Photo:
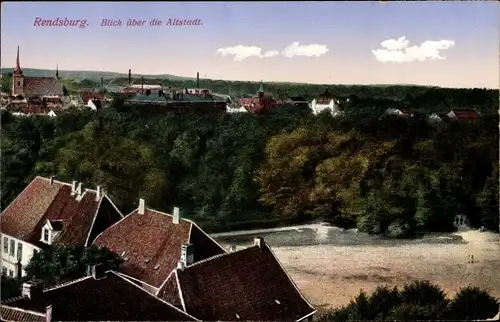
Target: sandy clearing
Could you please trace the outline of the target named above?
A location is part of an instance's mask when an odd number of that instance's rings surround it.
[[[319,308],[333,307],[347,304],[361,289],[370,292],[380,284],[399,285],[418,279],[429,280],[443,288],[448,295],[453,296],[460,287],[472,285],[486,289],[494,296],[500,298],[500,261],[499,234],[474,231],[461,231],[455,234],[461,236],[466,243],[462,244],[413,244],[401,246],[344,246],[322,245],[295,247],[273,247],[275,253],[306,297]],[[470,253],[474,255],[476,263],[472,264],[468,263]]]

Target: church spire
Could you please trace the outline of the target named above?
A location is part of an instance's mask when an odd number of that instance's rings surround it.
[[[258,92],[259,93],[264,93],[264,91],[262,81],[260,82],[260,86]]]
[[[18,45],[17,51],[16,62],[16,66],[14,72],[15,75],[22,75],[22,71],[20,65],[19,51],[19,47]]]

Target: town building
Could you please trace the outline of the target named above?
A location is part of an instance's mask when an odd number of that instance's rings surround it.
[[[458,120],[466,121],[475,120],[480,118],[480,115],[476,112],[472,110],[464,109],[456,109],[446,113],[432,113],[429,117],[429,121],[433,123],[438,123],[443,121]]]
[[[23,285],[21,296],[3,301],[0,307],[1,321],[38,322],[69,321],[198,321],[197,319],[168,303],[150,294],[113,271],[107,271],[103,265],[93,266],[89,275],[85,277],[47,289],[43,289],[43,284],[32,281],[28,282]]]
[[[335,98],[327,89],[310,102],[310,107],[312,110],[314,115],[317,115],[326,110],[330,110],[331,116],[335,117],[344,115],[344,113],[339,106],[339,99]]]
[[[158,291],[157,296],[179,308],[185,312],[205,321],[312,321],[313,316],[316,312],[315,308],[306,300],[263,238],[255,238],[254,246],[237,251],[233,246],[229,253],[220,254],[202,261],[193,261],[197,256],[198,247],[188,244],[184,244],[178,265],[170,274]]]
[[[189,94],[187,90],[175,90],[171,89],[163,91],[153,92],[148,89],[144,94],[136,94],[131,96],[126,99],[125,104],[137,106],[150,106],[163,107],[167,110],[184,113],[193,111],[207,113],[222,113],[226,111],[227,105],[226,100],[207,94],[208,95]]]
[[[120,273],[151,293],[155,294],[168,276],[176,266],[181,255],[183,244],[190,243],[196,251],[193,261],[197,262],[216,255],[223,254],[227,251],[215,241],[193,222],[189,220],[181,218],[179,208],[174,208],[173,215],[147,208],[144,200],[140,199],[138,208],[130,214],[104,231],[95,238],[94,245],[105,247],[120,256],[124,261],[120,266]]]
[[[477,112],[469,109],[454,109],[456,110],[452,110],[446,115],[452,120],[475,120],[481,117],[480,116]]]
[[[29,262],[34,254],[49,245],[58,244],[73,246],[89,246],[96,236],[110,226],[124,217],[100,186],[95,190],[81,188],[83,184],[74,181],[70,184],[58,181],[53,178],[36,177],[6,208],[0,215],[0,227],[2,250],[2,274],[12,277],[25,276],[24,268]]]
[[[19,48],[18,46],[16,61],[16,65],[13,71],[11,79],[11,99],[6,105],[8,110],[22,115],[47,114],[51,110],[62,108],[63,104],[61,99],[67,92],[59,78],[58,68],[54,77],[31,77],[25,76],[20,64]]]
[[[407,109],[397,108],[388,108],[385,112],[386,115],[391,115],[403,117],[413,117],[414,115],[411,111]]]
[[[311,106],[311,102],[310,102],[305,98],[302,96],[293,96],[295,97],[290,97],[284,102],[286,103],[298,106],[300,105],[304,105],[310,107],[308,108],[312,108]]]
[[[13,72],[11,80],[11,95],[16,97],[21,96],[25,98],[36,97],[60,97],[64,95],[64,86],[60,81],[58,71],[56,71],[55,77],[29,77],[25,76],[21,68],[20,63],[19,48],[18,46],[16,61],[16,66]]]
[[[239,101],[240,106],[246,109],[249,113],[260,114],[264,113],[270,109],[277,107],[278,103],[276,99],[269,93],[265,93],[263,87],[262,83],[261,81],[257,95],[249,98],[240,98]]]

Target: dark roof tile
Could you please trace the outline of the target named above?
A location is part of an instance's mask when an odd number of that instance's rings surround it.
[[[95,279],[90,276],[43,291],[43,298],[34,300],[24,297],[4,302],[4,306],[19,308],[44,313],[47,306],[52,305],[52,320],[57,321],[141,321],[195,321],[196,319],[176,308],[172,305],[148,293],[112,271],[108,271],[105,278]]]
[[[272,252],[268,245],[263,243],[262,247],[256,246],[228,254],[220,255],[186,267],[182,270],[178,269],[169,278],[178,281],[178,286],[174,287],[174,281],[166,281],[163,287],[157,292],[159,297],[175,302],[174,297],[179,297],[178,303],[184,301],[187,312],[203,320],[218,320],[233,321],[237,320],[236,314],[243,320],[297,320],[313,314],[315,310],[304,298]]]
[[[45,95],[50,96],[63,96],[63,86],[61,82],[57,78],[53,77],[24,77],[23,91],[25,96],[41,96]]]
[[[120,265],[120,272],[157,288],[161,285],[176,266],[180,258],[182,244],[189,243],[194,245],[195,252],[194,259],[197,261],[226,252],[222,247],[197,227],[193,222],[183,219],[177,224],[173,224],[173,216],[151,209],[146,209],[144,214],[139,214],[137,210],[106,230],[95,239],[94,244],[105,247],[124,258],[124,263]]]
[[[41,238],[41,230],[47,220],[57,222],[57,228],[62,229],[53,242],[58,244],[83,246],[87,244],[89,235],[99,233],[122,218],[120,212],[114,207],[108,206],[111,202],[105,194],[97,201],[96,191],[86,189],[79,198],[71,194],[71,185],[61,182],[40,177],[36,177],[4,211],[0,217],[1,231],[6,234],[33,244],[38,244]],[[100,227],[93,226],[94,218],[101,218],[106,218],[104,223],[100,220]]]

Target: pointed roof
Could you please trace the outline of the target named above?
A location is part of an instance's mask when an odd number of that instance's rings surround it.
[[[245,249],[216,256],[185,267],[175,269],[159,290],[157,296],[172,304],[182,308],[186,312],[202,320],[234,321],[238,319],[245,321],[298,321],[314,314],[316,310],[303,296],[267,243],[261,238],[256,238],[256,245]]]
[[[264,93],[264,91],[262,81],[260,82],[260,86],[258,92],[259,93]]]
[[[79,196],[72,194],[71,184],[37,176],[0,215],[0,231],[5,234],[32,244],[38,244],[41,238],[41,231],[48,219],[51,223],[58,221],[61,231],[53,242],[57,244],[85,246],[99,233],[112,224],[121,219],[122,215],[106,194],[102,193],[98,199],[96,190],[86,189]]]
[[[14,72],[15,75],[22,75],[23,73],[21,69],[20,64],[19,46],[18,45],[17,51],[16,62],[16,66]]]
[[[225,254],[226,250],[215,241],[193,222],[189,220],[181,218],[178,223],[174,223],[172,215],[155,210],[146,208],[144,214],[140,214],[137,209],[109,228],[96,237],[94,241],[95,245],[107,248],[122,257],[124,261],[120,266],[120,272],[132,278],[158,289],[176,266],[180,258],[183,244],[189,243],[194,246],[194,258],[195,262],[220,254]]]

